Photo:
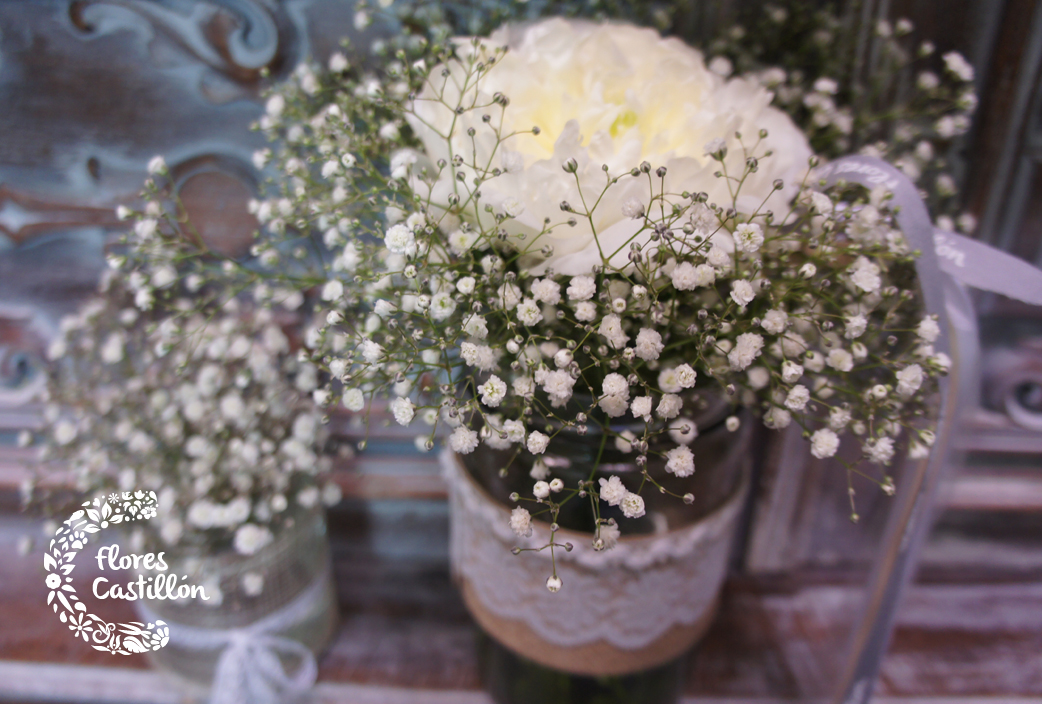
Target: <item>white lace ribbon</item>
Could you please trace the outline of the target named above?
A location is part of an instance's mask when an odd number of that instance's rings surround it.
[[[578,647],[602,641],[622,650],[638,650],[650,646],[675,626],[692,626],[710,613],[727,570],[733,532],[741,510],[748,482],[746,478],[716,510],[690,526],[668,531],[648,535],[624,536],[613,549],[597,553],[589,543],[592,536],[560,531],[557,540],[574,539],[572,552],[557,551],[555,567],[565,586],[560,592],[551,595],[544,583],[550,572],[550,551],[513,555],[510,548],[516,545],[531,547],[549,539],[548,527],[536,524],[531,539],[518,538],[509,528],[510,510],[481,491],[452,452],[446,451],[441,456],[443,475],[449,484],[452,507],[451,516],[450,557],[454,573],[465,580],[482,606],[497,617],[524,622],[543,641],[562,647]]]
[[[151,621],[162,618],[169,627],[171,645],[194,651],[220,651],[211,691],[211,704],[277,704],[300,697],[313,686],[317,678],[317,665],[313,653],[300,642],[277,634],[298,625],[313,615],[315,607],[328,587],[329,569],[320,574],[311,585],[284,607],[245,627],[229,629],[212,629],[176,623],[157,615],[141,602],[136,607],[142,618]],[[279,659],[280,654],[298,657],[300,664],[292,674],[288,674]]]

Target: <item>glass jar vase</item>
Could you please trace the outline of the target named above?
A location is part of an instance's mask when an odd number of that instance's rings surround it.
[[[298,509],[270,543],[251,555],[241,555],[230,547],[214,552],[196,547],[178,547],[165,553],[169,575],[177,575],[183,584],[202,586],[209,599],[145,600],[134,602],[140,619],[151,621],[160,619],[167,623],[171,634],[168,646],[149,654],[155,665],[175,676],[186,689],[202,696],[207,688],[229,687],[227,671],[233,671],[248,700],[258,698],[251,689],[255,684],[279,693],[282,683],[289,689],[305,689],[314,681],[315,657],[331,639],[337,624],[337,606],[324,511],[320,508]],[[270,682],[251,682],[250,669],[279,669],[283,671],[266,677]]]
[[[511,492],[530,496],[534,480],[529,474],[534,458],[524,452],[504,471],[514,454],[482,446],[467,456],[443,455],[443,467],[451,488],[452,568],[467,608],[487,635],[506,650],[483,649],[482,665],[487,686],[499,704],[530,702],[673,702],[678,698],[683,680],[679,660],[703,635],[712,621],[747,494],[752,458],[749,420],[741,413],[739,428],[729,431],[725,422],[731,406],[716,396],[705,396],[685,406],[701,409],[694,419],[699,435],[690,443],[697,469],[691,477],[680,478],[666,472],[664,457],[649,452],[647,469],[650,476],[675,497],[645,486],[646,515],[637,519],[625,518],[618,508],[601,503],[601,519],[615,518],[623,535],[610,550],[594,549],[594,524],[589,499],[569,501],[559,513],[554,554],[548,549],[513,554],[512,547],[539,548],[549,543],[548,513],[534,516],[532,537],[520,539],[510,530]],[[592,430],[586,435],[560,433],[548,454],[541,457],[552,476],[571,488],[587,478],[599,456],[598,477],[618,476],[631,492],[640,486],[643,476],[634,454]],[[564,586],[555,594],[545,584],[554,569]],[[676,444],[666,438],[656,450],[663,452]],[[690,493],[695,499],[689,504],[677,497]]]

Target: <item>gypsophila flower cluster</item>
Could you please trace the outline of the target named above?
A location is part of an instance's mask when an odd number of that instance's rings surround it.
[[[755,9],[743,24],[732,25],[708,49],[731,70],[751,76],[774,93],[774,103],[786,111],[804,130],[818,154],[832,158],[855,152],[887,159],[921,188],[927,204],[941,229],[973,233],[977,221],[970,212],[960,212],[956,165],[960,139],[969,129],[978,102],[972,65],[957,51],[940,53],[928,38],[919,37],[912,22],[904,18],[876,23],[867,37],[860,38],[861,25],[843,21],[830,7],[792,11],[779,4]],[[858,49],[867,53],[859,59]]]
[[[159,498],[159,516],[149,524],[160,546],[193,545],[214,548],[231,547],[240,554],[251,555],[266,545],[302,511],[340,500],[337,486],[321,484],[319,475],[328,470],[329,458],[320,456],[325,434],[319,409],[310,397],[319,387],[319,371],[312,363],[298,361],[274,311],[242,307],[233,299],[220,310],[196,312],[186,298],[175,302],[176,311],[163,314],[142,303],[134,273],[125,279],[117,272],[108,272],[103,280],[101,297],[66,319],[48,352],[54,366],[47,392],[45,415],[48,423],[44,460],[69,472],[78,491],[155,491]]]
[[[893,485],[885,471],[907,437],[913,457],[930,445],[929,400],[950,362],[931,347],[940,330],[923,312],[911,252],[888,207],[890,193],[850,187],[821,191],[810,170],[818,161],[802,132],[771,100],[763,84],[707,65],[699,52],[644,28],[549,21],[447,46],[419,44],[378,68],[304,66],[269,98],[260,126],[273,141],[255,160],[281,173],[269,196],[250,205],[263,227],[248,261],[222,260],[179,233],[180,223],[155,189],[130,241],[129,276],[177,262],[270,305],[274,297],[311,299],[314,314],[304,336],[311,362],[322,372],[317,401],[369,416],[377,399],[387,399],[394,422],[421,427],[416,447],[429,451],[440,435],[452,451],[466,456],[484,445],[509,454],[502,473],[524,471],[535,481],[511,515],[510,526],[520,538],[529,536],[534,518],[556,519],[561,506],[578,496],[590,498],[595,521],[594,547],[611,548],[627,527],[600,517],[600,505],[617,507],[626,521],[645,515],[644,491],[666,491],[651,464],[682,480],[698,471],[692,398],[708,389],[757,412],[769,429],[800,425],[816,458],[834,458],[844,445],[880,469],[873,474],[844,459],[849,473],[863,473],[886,490]],[[592,468],[586,480],[568,487],[542,459],[553,457],[560,441],[589,434],[609,438],[643,470],[631,487]],[[603,57],[630,57],[624,71]],[[585,86],[589,94],[573,94],[561,86]],[[159,221],[139,232],[153,209]],[[681,95],[704,100],[694,108]]]

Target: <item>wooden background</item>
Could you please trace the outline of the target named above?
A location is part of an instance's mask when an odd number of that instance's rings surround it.
[[[16,432],[42,423],[30,398],[40,379],[42,352],[60,317],[90,294],[102,269],[104,247],[123,226],[113,215],[116,204],[136,202],[148,158],[162,153],[171,166],[189,212],[207,236],[239,250],[257,225],[244,207],[260,179],[249,158],[262,139],[247,126],[261,114],[257,93],[306,57],[326,58],[342,36],[357,37],[350,2],[152,0],[0,2],[0,425],[0,699],[168,701],[142,658],[113,659],[77,645],[44,604],[38,553],[19,555],[23,535],[40,536],[40,518],[20,513],[16,492],[32,454],[14,447]],[[948,469],[917,583],[908,591],[878,689],[886,697],[1042,696],[1042,433],[1017,424],[1002,410],[1001,389],[1042,375],[1039,311],[982,296],[983,388],[979,407],[965,409],[960,442],[966,459]],[[860,526],[847,521],[845,476],[829,463],[810,460],[797,438],[763,433],[754,449],[764,460],[719,620],[691,658],[688,691],[693,698],[780,699],[827,693],[887,510],[886,498],[863,490]],[[321,666],[320,697],[342,701],[481,702],[474,629],[448,577],[446,493],[432,458],[413,451],[407,434],[382,427],[367,453],[341,463],[336,475],[347,499],[330,514],[343,624]],[[960,49],[975,61],[982,98],[979,122],[965,144],[963,169],[968,207],[989,222],[983,236],[1032,261],[1042,256],[1032,164],[1003,156],[1029,154],[1037,125],[1038,3],[1034,0],[874,0],[870,12],[909,17],[943,50]],[[342,434],[358,439],[345,419]]]

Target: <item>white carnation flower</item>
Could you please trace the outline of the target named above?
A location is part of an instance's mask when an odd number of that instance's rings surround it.
[[[617,182],[610,196],[620,205],[599,212],[595,224],[579,217],[575,226],[546,228],[544,222],[562,223],[561,200],[580,205],[580,193],[600,192],[604,185],[603,163],[610,177],[625,175],[641,160],[666,167],[664,192],[705,191],[712,203],[731,203],[727,180],[712,176],[719,166],[704,157],[704,143],[735,130],[755,136],[762,128],[768,135],[758,148],[773,151],[744,181],[736,205],[739,213],[750,214],[763,207],[779,210],[796,195],[812,152],[803,133],[784,112],[771,106],[770,93],[760,83],[742,78],[727,80],[709,70],[699,52],[675,39],[663,39],[656,30],[619,23],[596,23],[555,18],[504,27],[475,47],[468,39],[457,42],[460,58],[432,68],[432,77],[446,72],[447,78],[429,82],[419,94],[407,119],[432,162],[462,153],[480,164],[504,164],[504,173],[481,184],[485,201],[503,205],[512,197],[524,205],[523,215],[496,222],[498,208],[467,211],[485,229],[503,228],[508,244],[522,253],[519,264],[539,276],[549,268],[565,276],[586,275],[607,256],[617,268],[630,267],[628,243],[647,247],[653,234],[636,215],[647,189],[638,179]],[[495,93],[514,97],[499,129],[511,135],[508,155],[495,139],[471,139],[467,130],[488,134],[481,110],[456,114],[456,104],[492,104]],[[454,189],[454,171],[446,168],[432,185],[413,174],[412,187],[435,208],[445,208]],[[465,63],[476,53],[479,60],[500,46],[510,47],[477,81],[464,81]],[[738,148],[723,156],[729,173],[743,173],[745,166],[743,152]],[[539,135],[529,134],[534,124],[542,128]],[[785,184],[780,191],[773,190],[776,179]],[[561,168],[565,163],[577,165],[567,172]]]

